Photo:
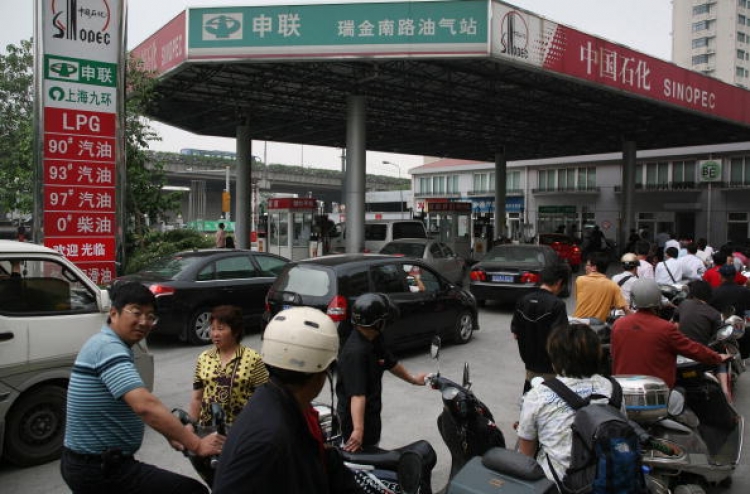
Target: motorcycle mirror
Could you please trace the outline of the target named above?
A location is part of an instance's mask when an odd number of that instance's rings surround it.
[[[470,375],[470,370],[468,362],[464,362],[464,366],[462,384],[464,388],[470,388],[471,384]]]
[[[439,357],[440,350],[441,346],[441,338],[437,336],[435,336],[432,340],[430,350],[430,354],[432,359],[438,359]]]
[[[403,494],[417,494],[422,480],[422,461],[421,457],[417,452],[411,451],[404,451],[400,456],[397,469],[397,478]]]

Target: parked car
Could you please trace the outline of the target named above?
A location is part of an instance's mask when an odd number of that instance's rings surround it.
[[[380,251],[381,254],[402,256],[420,259],[437,270],[437,271],[456,284],[463,285],[465,275],[467,268],[467,264],[465,260],[454,253],[452,249],[444,243],[432,239],[412,238],[405,238],[387,243]]]
[[[400,317],[386,328],[384,335],[387,345],[395,351],[411,347],[427,346],[435,334],[462,344],[470,340],[474,330],[479,329],[476,303],[471,293],[451,282],[425,263],[419,260],[371,254],[344,254],[309,259],[290,263],[278,277],[268,293],[264,320],[268,321],[281,310],[294,306],[308,306],[317,308],[327,313],[338,325],[340,335],[343,341],[351,333],[350,309],[357,297],[368,292],[381,292],[387,294],[399,309]],[[420,286],[412,286],[415,276],[419,277]]]
[[[427,238],[427,232],[423,222],[419,220],[370,220],[365,223],[364,227],[365,245],[365,252],[370,253],[377,253],[388,243],[395,240],[406,238]],[[331,238],[331,251],[335,253],[344,253],[346,248],[346,236],[347,234],[346,223],[340,223],[336,225]]]
[[[543,245],[549,245],[558,255],[562,259],[568,262],[573,272],[578,272],[582,263],[582,250],[576,239],[564,234],[548,233],[538,235],[538,244]]]
[[[486,300],[491,300],[503,302],[514,302],[522,296],[536,288],[540,282],[540,274],[543,268],[557,263],[564,262],[550,246],[544,245],[510,244],[504,244],[493,247],[480,262],[474,265],[470,273],[470,290],[475,297],[479,305],[484,305]],[[570,278],[568,278],[561,296],[566,296],[570,294]]]
[[[123,281],[138,281],[149,287],[156,297],[159,321],[154,331],[158,334],[175,335],[182,341],[198,345],[210,343],[210,315],[213,307],[224,304],[235,305],[242,309],[246,325],[258,324],[264,311],[264,302],[267,291],[289,260],[277,255],[240,249],[202,249],[182,252],[159,259],[137,273],[118,278],[115,283]]]
[[[99,288],[78,267],[54,250],[27,242],[0,240],[0,456],[19,466],[37,465],[59,458],[63,447],[67,385],[77,352],[91,336],[99,332],[106,321],[111,304],[108,292]],[[133,347],[138,370],[149,390],[153,385],[153,357],[148,351],[144,341]]]

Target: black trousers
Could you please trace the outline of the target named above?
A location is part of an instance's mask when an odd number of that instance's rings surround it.
[[[115,464],[108,465],[105,472],[101,458],[96,456],[83,456],[70,451],[66,447],[63,451],[61,462],[61,475],[74,494],[96,493],[115,494],[123,493],[184,494],[208,494],[208,489],[200,482],[194,479],[149,465],[136,460],[132,457],[126,457]]]

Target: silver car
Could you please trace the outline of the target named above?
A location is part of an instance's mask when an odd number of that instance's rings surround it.
[[[447,244],[432,239],[414,238],[404,238],[387,243],[380,251],[381,254],[396,255],[421,259],[433,267],[444,276],[451,281],[459,285],[463,285],[465,276],[467,271],[467,264],[465,260],[453,252],[453,251]]]

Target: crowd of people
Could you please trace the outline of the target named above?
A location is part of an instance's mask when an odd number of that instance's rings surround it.
[[[143,383],[134,366],[132,346],[147,337],[157,320],[154,295],[139,283],[125,283],[115,288],[107,324],[81,348],[72,373],[68,394],[67,419],[61,474],[73,492],[209,492],[200,482],[136,460],[146,424],[165,436],[176,449],[190,451],[199,456],[222,455],[212,488],[214,492],[360,492],[337,449],[326,445],[312,401],[329,381],[333,390],[333,368],[338,365],[335,387],[343,434],[342,451],[376,451],[381,437],[382,381],[385,370],[411,385],[424,386],[426,375],[408,371],[388,350],[382,336],[395,312],[387,295],[372,293],[360,296],[352,306],[352,332],[341,349],[337,329],[329,317],[316,309],[300,307],[280,311],[267,325],[260,353],[242,344],[242,312],[234,306],[219,306],[212,311],[211,325],[213,347],[199,354],[187,413],[199,427],[210,422],[212,405],[220,404],[232,429],[227,437],[214,433],[202,436],[191,425],[184,426]],[[717,367],[717,374],[730,400],[724,363],[730,357],[706,347],[730,308],[743,316],[750,311],[750,289],[735,266],[735,255],[722,248],[712,253],[706,242],[676,246],[665,240],[662,260],[654,261],[654,248],[641,238],[621,258],[622,271],[608,279],[608,255],[592,251],[586,261],[586,273],[576,279],[575,319],[606,319],[614,309],[624,315],[613,324],[611,342],[611,373],[656,375],[673,388],[678,353]],[[598,337],[588,325],[570,321],[565,303],[558,297],[571,273],[562,263],[542,270],[540,287],[517,302],[510,327],[525,367],[522,404],[517,428],[520,452],[536,458],[550,478],[570,465],[570,426],[576,411],[559,400],[544,380],[557,379],[584,399],[593,394],[605,400],[612,395],[612,382],[602,376],[602,352]],[[686,282],[689,296],[666,321],[658,310],[664,303],[658,282]],[[748,356],[750,344],[740,341],[743,358]]]

